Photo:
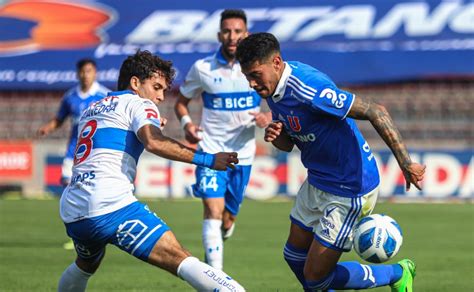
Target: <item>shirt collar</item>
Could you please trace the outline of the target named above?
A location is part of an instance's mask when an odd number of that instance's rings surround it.
[[[292,70],[288,63],[284,62],[285,67],[281,77],[273,95],[272,98],[275,103],[279,101],[283,98],[286,88],[286,84],[288,79],[292,72]]]
[[[98,83],[99,82],[94,82],[90,88],[87,92],[82,92],[81,89],[80,85],[77,86],[77,93],[80,98],[85,99],[92,95],[94,95],[99,91],[100,87]]]
[[[216,56],[216,60],[221,64],[224,65],[228,65],[228,62],[222,53],[222,45],[218,50],[215,55]]]

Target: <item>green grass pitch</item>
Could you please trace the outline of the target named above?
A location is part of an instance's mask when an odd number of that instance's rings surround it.
[[[394,262],[406,257],[414,259],[418,266],[414,291],[473,291],[474,281],[474,204],[397,204],[383,203],[376,206],[375,213],[385,213],[395,218],[400,224],[404,232],[404,243]],[[61,273],[75,258],[74,252],[61,249],[66,239],[65,230],[59,218],[57,200],[0,200],[0,291],[54,291]],[[259,202],[247,200],[243,205],[234,236],[225,243],[225,271],[234,277],[249,291],[301,291],[296,279],[283,260],[282,249],[286,239],[289,225],[288,216],[292,202]],[[101,267],[88,283],[88,291],[167,291],[171,290],[186,291],[192,290],[182,280],[132,257],[113,246],[109,246]],[[195,255],[202,259],[201,238],[201,203],[197,200],[179,201],[152,201],[147,204],[169,224],[182,244]],[[354,260],[358,257],[352,252],[343,257],[347,260]],[[372,291],[390,291],[386,286]]]

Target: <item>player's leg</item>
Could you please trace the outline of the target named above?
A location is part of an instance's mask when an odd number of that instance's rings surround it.
[[[245,291],[242,286],[224,272],[200,261],[183,248],[179,243],[171,231],[166,231],[156,243],[151,252],[148,258],[149,263],[164,269],[173,274],[178,276],[190,284],[191,286],[199,291],[218,291],[228,289],[231,291]]]
[[[234,280],[223,272],[199,261],[181,246],[165,222],[154,213],[150,211],[147,206],[139,202],[135,202],[117,212],[111,213],[112,220],[106,223],[107,228],[113,230],[113,234],[109,237],[111,243],[130,254],[144,261],[154,265],[182,278],[199,291],[215,291],[220,290],[224,291],[226,287],[234,287],[236,292],[245,290]]]
[[[98,237],[96,242],[87,240],[88,235],[86,233],[91,230],[94,230],[90,220],[83,220],[65,225],[68,233],[74,240],[74,244],[77,255],[76,259],[62,274],[58,284],[58,291],[63,292],[67,291],[72,292],[80,292],[85,291],[89,278],[96,272],[105,254],[105,243]]]
[[[303,287],[306,288],[306,283],[304,277],[304,267],[308,251],[313,239],[313,235],[311,223],[315,221],[314,216],[318,216],[318,211],[308,207],[309,203],[306,201],[311,197],[309,184],[306,179],[301,186],[296,197],[293,207],[290,214],[290,218],[291,222],[289,235],[283,251],[284,258],[287,263]]]
[[[223,213],[222,236],[224,240],[228,239],[232,236],[235,229],[235,224],[236,218],[240,210],[240,207],[243,201],[246,189],[250,179],[251,166],[243,165],[238,165],[233,169],[227,171],[228,177],[227,190],[225,194],[225,209]]]
[[[364,265],[357,262],[338,262],[342,252],[350,250],[352,245],[352,229],[357,218],[362,214],[363,210],[370,213],[373,207],[372,201],[368,199],[376,197],[377,190],[363,197],[355,198],[348,198],[336,197],[330,194],[317,190],[313,190],[316,195],[316,202],[322,210],[322,214],[314,228],[314,239],[309,250],[304,272],[307,288],[312,291],[330,289],[336,289],[340,290],[351,289],[362,289],[388,285],[396,282],[402,276],[402,269],[400,265]]]
[[[303,287],[306,288],[306,282],[304,276],[304,268],[307,256],[308,251],[313,239],[312,232],[292,222],[290,226],[290,230],[287,242],[286,242],[283,253],[285,260]]]
[[[223,243],[221,227],[222,227],[222,217],[225,206],[224,197],[227,186],[227,172],[219,172],[208,168],[200,167],[196,167],[196,183],[193,187],[193,192],[196,197],[202,198],[203,204],[203,216],[202,239],[206,262],[210,265],[218,269],[223,269]]]

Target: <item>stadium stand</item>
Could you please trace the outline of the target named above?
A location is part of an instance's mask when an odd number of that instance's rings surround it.
[[[393,117],[405,140],[415,147],[441,147],[445,146],[462,148],[471,147],[474,143],[473,111],[474,107],[474,80],[432,80],[404,83],[352,87],[346,89],[360,95],[369,97],[386,107]],[[35,137],[35,133],[40,125],[56,114],[63,92],[55,91],[1,91],[0,96],[0,140],[30,139]],[[160,113],[169,120],[165,130],[167,134],[179,139],[183,139],[183,133],[179,128],[179,124],[173,112],[176,95],[176,91],[172,91],[165,102],[160,105]],[[360,127],[372,147],[382,147],[383,143],[371,125],[365,122],[359,122]],[[55,140],[64,140],[68,133],[69,121],[60,130],[53,133],[46,139]],[[200,103],[195,103],[191,110],[191,115],[194,120],[200,120]]]

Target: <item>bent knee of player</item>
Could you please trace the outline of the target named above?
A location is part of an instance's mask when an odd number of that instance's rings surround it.
[[[174,235],[171,231],[166,231],[156,243],[149,255],[148,260],[149,263],[158,267],[166,270],[172,274],[177,275],[177,270],[179,265],[183,260],[191,255],[188,251],[183,248]]]
[[[304,276],[306,280],[317,281],[325,278],[333,269],[333,267],[331,267],[325,266],[316,262],[311,262],[307,260],[304,267]]]
[[[93,261],[88,261],[83,259],[79,257],[77,257],[75,262],[78,267],[83,271],[90,274],[94,274],[97,270],[98,269],[105,254],[105,248],[104,251],[101,256]]]

